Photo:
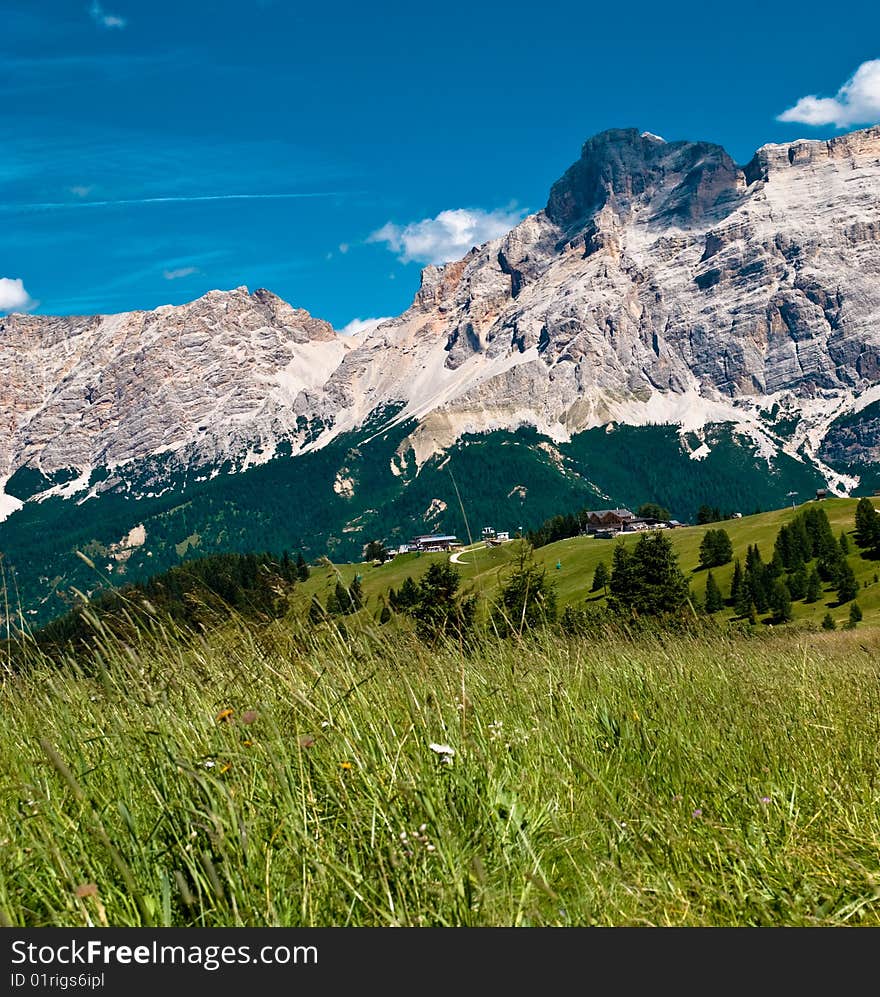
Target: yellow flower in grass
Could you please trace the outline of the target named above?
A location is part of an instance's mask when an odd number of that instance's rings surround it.
[[[340,764],[340,768],[344,771],[352,771],[353,767],[352,763],[348,761],[344,761]]]
[[[234,714],[234,710],[230,708],[227,708],[220,711],[216,718],[217,723],[227,722],[232,722]]]

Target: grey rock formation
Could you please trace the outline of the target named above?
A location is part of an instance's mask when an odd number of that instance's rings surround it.
[[[552,188],[546,208],[457,262],[426,268],[411,309],[361,336],[347,338],[265,291],[213,292],[184,307],[91,318],[16,316],[0,319],[0,364],[11,373],[0,388],[0,482],[25,463],[41,468],[116,466],[165,451],[185,462],[213,463],[233,455],[243,464],[270,457],[283,439],[295,451],[324,444],[344,430],[358,428],[379,405],[397,404],[399,420],[415,417],[419,427],[400,450],[422,460],[467,432],[532,424],[555,440],[607,422],[672,422],[694,432],[710,422],[733,422],[770,454],[779,449],[821,463],[822,443],[835,420],[880,398],[880,127],[832,139],[766,146],[742,169],[717,145],[662,140],[633,130],[608,131],[585,142],[580,158]],[[845,490],[854,480],[828,471],[831,484]]]

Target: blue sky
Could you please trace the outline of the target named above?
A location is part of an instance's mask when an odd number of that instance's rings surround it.
[[[350,4],[215,0],[6,0],[0,34],[0,89],[4,139],[0,148],[0,307],[54,314],[108,312],[185,302],[214,287],[263,286],[341,328],[354,320],[395,314],[409,306],[425,261],[453,258],[544,205],[549,187],[578,156],[582,141],[604,128],[632,126],[674,138],[720,142],[741,163],[766,142],[830,136],[880,119],[880,5],[777,1],[766,8],[688,2],[609,4],[547,0],[539,4],[476,2]]]

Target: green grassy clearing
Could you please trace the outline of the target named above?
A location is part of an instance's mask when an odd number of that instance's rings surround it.
[[[258,626],[233,623],[205,637],[158,627],[134,646],[98,641],[86,675],[71,662],[61,668],[35,656],[23,674],[6,673],[0,692],[0,919],[12,925],[880,925],[880,634],[872,629],[828,633],[773,629],[752,637],[725,633],[570,641],[551,631],[522,642],[492,641],[470,655],[455,647],[427,648],[404,634],[367,626],[344,638],[332,628],[296,631],[288,621]],[[455,756],[435,753],[430,744],[450,745]]]
[[[707,529],[725,528],[731,538],[735,556],[744,562],[747,546],[757,543],[766,562],[772,558],[774,542],[780,526],[792,520],[805,506],[798,506],[702,526],[679,528],[668,532],[682,567],[699,602],[704,598],[706,571],[699,568],[699,546]],[[360,573],[367,601],[365,614],[374,613],[390,588],[398,588],[408,574],[417,580],[434,560],[446,560],[448,554],[403,554],[377,568],[368,563],[335,565],[328,563],[313,569],[312,577],[297,590],[296,603],[301,611],[314,594],[323,600],[340,577],[348,585]],[[556,583],[560,612],[566,605],[604,605],[604,596],[589,592],[594,571],[601,559],[610,567],[614,541],[577,536],[535,550],[536,560],[546,567],[548,576]],[[861,557],[851,538],[857,499],[830,499],[822,502],[836,537],[842,530],[850,536],[852,550],[848,558],[861,588],[857,601],[865,616],[860,626],[880,626],[880,585],[873,580],[880,571],[880,562]],[[462,563],[459,567],[465,587],[492,600],[503,580],[505,567],[510,563],[515,543],[497,547],[469,550],[462,554]],[[815,603],[793,602],[795,620],[818,624],[829,610],[839,627],[848,621],[849,603],[839,607],[835,592],[825,585],[821,599]],[[733,573],[733,562],[711,570],[726,599]],[[720,619],[733,619],[735,615],[731,607],[717,614]],[[637,543],[638,534],[623,535],[627,546]]]

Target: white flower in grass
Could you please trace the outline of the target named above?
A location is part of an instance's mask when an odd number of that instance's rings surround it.
[[[455,756],[455,750],[450,746],[445,744],[429,743],[429,749],[440,755],[451,756]]]
[[[452,764],[455,751],[450,745],[434,743],[430,743],[428,748],[440,756],[440,762],[447,764]]]

